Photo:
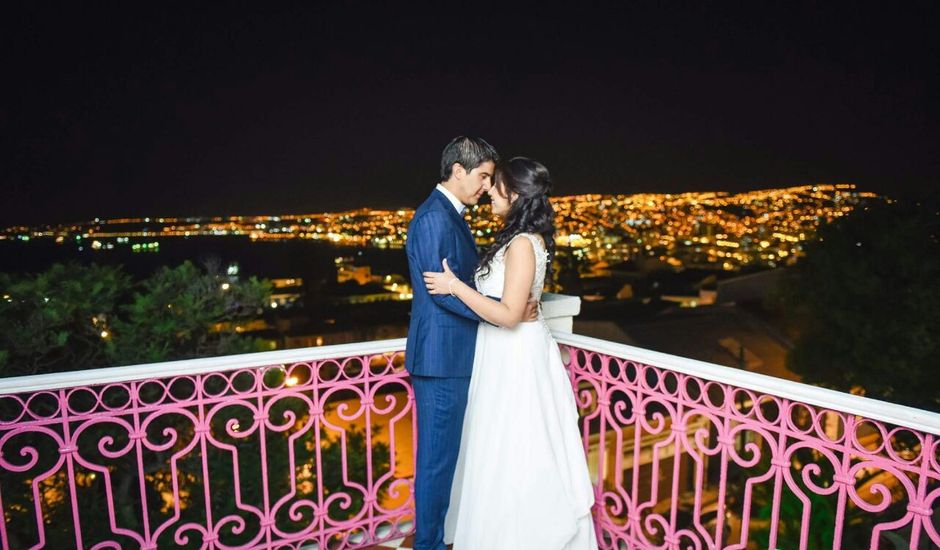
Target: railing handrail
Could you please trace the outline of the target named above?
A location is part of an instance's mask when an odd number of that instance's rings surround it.
[[[634,360],[642,363],[765,394],[769,394],[803,403],[852,414],[940,436],[940,414],[924,410],[851,394],[738,369],[576,334],[554,331],[553,335],[558,343],[586,349],[625,359]]]
[[[220,372],[246,368],[366,355],[403,351],[406,344],[406,338],[393,339],[314,347],[242,354],[134,365],[5,378],[0,378],[0,395],[53,390],[78,386],[88,386],[147,379]]]

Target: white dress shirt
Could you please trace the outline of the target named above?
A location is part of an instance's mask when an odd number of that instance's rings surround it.
[[[465,205],[454,195],[445,187],[440,183],[435,187],[444,194],[449,200],[460,215],[462,216],[466,209],[466,205]]]

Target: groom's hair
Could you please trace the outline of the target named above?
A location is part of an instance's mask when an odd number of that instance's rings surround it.
[[[441,180],[445,181],[449,179],[452,173],[452,168],[455,163],[459,163],[467,172],[471,171],[487,161],[499,163],[499,156],[494,147],[483,139],[478,137],[458,136],[449,142],[443,151],[441,161]]]

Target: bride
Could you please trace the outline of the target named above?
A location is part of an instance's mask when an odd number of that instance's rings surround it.
[[[528,299],[539,299],[554,253],[554,211],[549,201],[551,182],[547,168],[532,159],[518,157],[497,168],[493,187],[489,190],[493,213],[504,220],[491,248],[482,257],[476,276],[476,290],[454,276],[444,260],[443,273],[423,273],[430,294],[454,294],[486,322],[479,324],[469,396],[449,508],[445,522],[445,541],[454,543],[455,550],[595,550],[597,546],[591,515],[594,496],[577,424],[577,411],[572,390],[558,347],[540,313],[537,322],[521,322]]]

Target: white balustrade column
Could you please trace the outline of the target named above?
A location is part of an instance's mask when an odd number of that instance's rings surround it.
[[[569,333],[573,331],[573,320],[580,312],[581,300],[579,297],[567,295],[550,293],[543,293],[541,299],[541,304],[543,316],[550,328],[554,331],[566,332]]]

